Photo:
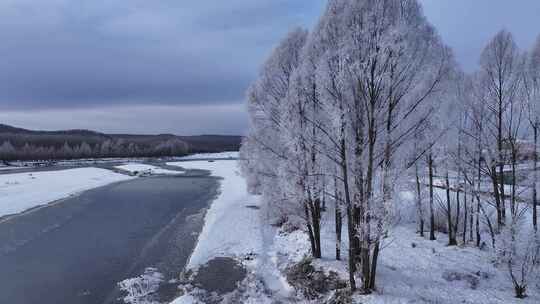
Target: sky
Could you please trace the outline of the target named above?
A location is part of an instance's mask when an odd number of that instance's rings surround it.
[[[47,130],[68,129],[88,129],[113,133],[172,133],[181,135],[204,134],[245,134],[247,127],[245,107],[245,90],[256,77],[259,68],[272,49],[287,32],[299,26],[310,27],[315,24],[325,5],[326,0],[197,0],[114,0],[0,0],[0,122],[26,128]],[[466,71],[474,71],[481,51],[489,39],[503,28],[513,33],[519,46],[524,49],[530,48],[540,32],[539,22],[540,0],[420,0],[424,5],[426,16],[436,27],[445,42],[453,48],[458,61]]]

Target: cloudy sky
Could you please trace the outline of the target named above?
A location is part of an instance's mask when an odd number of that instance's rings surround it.
[[[244,91],[256,75],[259,67],[272,48],[287,31],[297,26],[313,26],[324,6],[326,0],[151,0],[0,0],[0,122],[33,129],[56,129],[83,128],[109,132],[136,133],[219,134],[244,134],[247,125],[244,107]],[[467,71],[475,70],[482,47],[498,30],[505,28],[513,32],[521,48],[530,48],[540,31],[538,17],[540,1],[536,0],[422,0],[427,17],[439,30],[444,40],[454,48],[458,60]]]

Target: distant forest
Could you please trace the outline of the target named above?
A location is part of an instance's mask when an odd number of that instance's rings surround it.
[[[106,134],[87,130],[47,131],[33,131],[0,124],[0,160],[6,161],[21,160],[45,160],[118,157],[155,157],[180,156],[192,153],[218,152],[225,151],[234,151],[240,148],[241,136],[204,135],[198,136],[178,136],[169,134],[151,135]]]

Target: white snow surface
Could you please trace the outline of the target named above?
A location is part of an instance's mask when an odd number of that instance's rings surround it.
[[[513,288],[503,265],[496,266],[493,262],[493,253],[488,250],[484,251],[472,246],[447,246],[448,236],[437,232],[437,241],[431,241],[416,234],[414,226],[409,224],[401,224],[391,229],[389,237],[384,240],[379,262],[377,281],[378,291],[368,296],[354,295],[353,304],[395,304],[416,303],[429,304],[433,303],[448,304],[458,303],[477,304],[499,304],[520,303],[527,304],[540,303],[540,294],[536,283],[532,280],[528,290],[528,297],[522,300],[514,297]],[[324,225],[321,233],[323,258],[313,261],[316,268],[323,268],[325,272],[334,271],[339,273],[341,278],[346,281],[348,276],[346,257],[348,245],[346,236],[343,240],[342,253],[343,261],[335,261],[334,230],[331,224],[333,220],[333,210],[328,210],[323,220]],[[285,257],[278,268],[283,270],[286,266],[298,262],[304,257],[309,255],[309,240],[304,232],[296,231],[292,233],[280,233],[275,236],[276,257]],[[297,303],[323,303],[325,302],[312,302],[306,300]],[[348,224],[344,223],[344,233]]]
[[[174,300],[171,304],[194,304],[199,303],[196,299],[196,298],[190,295],[184,295]]]
[[[188,263],[186,268],[195,268],[216,257],[239,257],[252,252],[260,252],[262,243],[260,232],[260,223],[256,210],[246,207],[250,205],[258,206],[259,202],[259,197],[248,194],[244,179],[238,174],[237,161],[231,160],[222,160],[213,162],[199,161],[166,163],[168,165],[177,166],[187,169],[199,169],[211,171],[213,176],[222,177],[220,188],[220,193],[211,205],[205,216],[205,224],[199,237],[199,241]]]
[[[57,200],[65,198],[90,189],[121,181],[128,180],[134,178],[125,175],[113,172],[109,170],[97,168],[78,168],[65,170],[27,173],[17,173],[0,175],[0,216],[10,215],[19,213],[37,206],[44,205]]]
[[[182,172],[180,171],[169,170],[161,168],[156,166],[144,164],[136,163],[128,163],[124,165],[116,166],[115,168],[130,172],[131,173],[136,173],[140,175],[142,174],[153,175],[175,175],[182,174]]]
[[[207,153],[195,154],[183,157],[179,157],[178,159],[181,160],[191,160],[222,159],[235,159],[239,158],[239,152],[237,151],[232,151],[228,152],[212,153]]]

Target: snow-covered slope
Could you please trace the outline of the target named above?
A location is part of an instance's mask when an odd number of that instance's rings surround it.
[[[121,174],[115,173],[109,170],[96,168],[80,168],[67,170],[27,173],[19,173],[0,175],[0,216],[19,213],[31,208],[58,200],[80,192],[112,183],[127,180],[134,178]]]
[[[201,161],[167,163],[168,165],[179,166],[185,169],[199,169],[211,171],[213,176],[222,177],[219,196],[212,204],[206,214],[204,227],[199,237],[199,241],[189,261],[187,268],[195,268],[218,256],[241,256],[251,252],[259,252],[262,241],[259,231],[261,226],[257,214],[247,205],[258,205],[258,197],[248,194],[244,180],[237,171],[237,161],[229,160],[211,162]]]

